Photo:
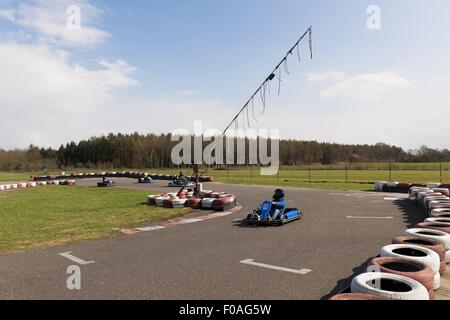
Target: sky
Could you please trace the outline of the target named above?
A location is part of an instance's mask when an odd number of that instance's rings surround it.
[[[31,143],[47,147],[109,133],[151,133],[170,132],[182,128],[193,131],[195,121],[202,121],[206,127],[222,130],[303,32],[312,25],[314,58],[309,60],[307,42],[301,42],[301,63],[293,55],[288,61],[290,75],[282,74],[281,95],[276,94],[278,83],[274,82],[263,116],[261,103],[255,102],[256,121],[252,120],[251,126],[256,129],[280,129],[281,137],[342,143],[372,144],[383,142],[409,149],[425,145],[435,148],[450,148],[447,137],[450,127],[450,20],[446,18],[450,10],[450,2],[438,0],[345,0],[341,1],[319,0],[313,1],[291,0],[132,0],[128,1],[104,0],[34,0],[24,1],[0,0],[0,149],[25,148]],[[367,11],[372,4],[380,9],[380,28],[369,29],[366,21],[373,16]],[[80,9],[80,28],[70,27],[74,16],[73,5]]]

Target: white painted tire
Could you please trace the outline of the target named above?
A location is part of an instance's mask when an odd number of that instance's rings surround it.
[[[450,250],[447,250],[445,256],[445,258],[446,264],[450,264]]]
[[[18,184],[11,184],[11,189],[18,189]]]
[[[428,218],[424,221],[427,222],[440,223],[444,225],[450,226],[450,218],[446,218],[430,217],[432,218]]]
[[[431,214],[436,213],[449,213],[450,215],[450,208],[438,208],[440,209],[435,209],[431,211]]]
[[[174,199],[173,198],[172,203],[173,208],[184,208],[186,205],[187,199]]]
[[[407,277],[388,273],[370,272],[372,273],[364,273],[359,275],[352,280],[351,287],[352,294],[353,293],[372,294],[390,300],[429,300],[429,294],[426,288],[420,283]],[[368,284],[378,280],[382,282],[389,281],[394,281],[397,285],[401,284],[404,288],[409,290],[401,292],[397,292],[384,290]]]
[[[20,183],[19,186],[21,188],[27,188],[27,183]]]
[[[4,185],[0,185],[0,191],[4,191],[5,190],[5,186]]]
[[[435,252],[427,248],[415,245],[405,244],[395,244],[389,245],[383,247],[380,252],[380,256],[385,257],[395,257],[407,259],[416,261],[421,262],[431,268],[434,274],[439,273],[440,267],[440,260],[439,255]],[[414,253],[420,254],[420,256],[410,255],[406,252],[398,253],[398,250],[414,251]]]
[[[162,207],[163,205],[164,200],[168,198],[166,197],[159,197],[155,199],[156,206],[158,207]]]
[[[447,233],[439,230],[420,228],[415,228],[413,229],[409,229],[404,232],[405,237],[406,236],[411,236],[420,238],[426,240],[431,240],[438,241],[444,244],[446,250],[450,250],[450,234]]]
[[[427,183],[426,186],[427,187],[432,189],[439,188],[441,187],[441,183]]]
[[[205,198],[203,199],[202,200],[202,208],[205,209],[212,209],[213,207],[213,202],[217,199],[213,198]]]
[[[424,188],[417,188],[413,187],[411,191],[410,189],[410,198],[413,199],[417,199],[419,193],[422,192],[430,192],[431,190],[432,189]]]
[[[54,185],[59,185],[60,183],[60,181],[58,180],[56,180],[54,181],[53,182]]]
[[[438,272],[434,274],[434,278],[433,287],[434,290],[438,290],[440,288],[441,284],[441,276],[439,272]]]

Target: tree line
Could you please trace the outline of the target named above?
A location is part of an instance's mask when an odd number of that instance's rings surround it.
[[[37,171],[47,168],[48,170],[74,168],[110,169],[117,168],[169,168],[173,166],[171,159],[172,148],[179,142],[173,142],[171,134],[134,134],[110,134],[106,136],[95,137],[77,142],[72,142],[61,145],[59,149],[43,148],[31,145],[26,149],[4,150],[0,149],[0,171]],[[401,148],[383,143],[372,145],[351,145],[311,141],[289,140],[280,140],[280,164],[285,165],[330,164],[343,163],[380,162],[450,162],[450,150],[445,149],[441,150],[430,148],[423,146],[416,150],[405,150]],[[204,146],[210,143],[204,142]]]

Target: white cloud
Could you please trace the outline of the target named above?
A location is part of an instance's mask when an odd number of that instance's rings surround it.
[[[16,18],[15,17],[15,10],[11,9],[0,9],[0,18],[2,18],[8,20],[12,22],[15,22]]]
[[[24,146],[31,142],[46,145],[55,143],[63,138],[69,140],[80,135],[90,127],[95,126],[95,121],[91,116],[100,110],[105,111],[105,107],[113,105],[115,100],[113,90],[133,86],[138,83],[131,75],[135,69],[121,60],[115,62],[101,61],[98,69],[89,69],[79,65],[71,65],[69,61],[70,54],[64,51],[50,49],[43,45],[28,45],[13,43],[0,44],[0,89],[0,135],[2,139],[2,147]]]
[[[41,41],[56,44],[68,46],[92,46],[101,43],[111,36],[108,33],[94,26],[94,22],[101,16],[102,12],[96,7],[92,5],[85,0],[34,0],[30,3],[22,3],[15,9],[5,9],[0,12],[0,17],[7,19],[15,23],[19,26],[26,28],[37,34]],[[67,27],[67,21],[70,15],[67,12],[67,8],[72,5],[79,5],[81,12],[81,29],[71,29]]]
[[[313,82],[332,81],[340,81],[345,79],[345,73],[338,71],[331,71],[333,72],[317,73],[308,73],[307,76],[308,81]]]
[[[198,95],[199,93],[199,92],[195,90],[191,90],[188,89],[184,90],[180,90],[176,92],[177,95],[186,96]]]
[[[331,87],[322,91],[320,96],[327,98],[332,98],[343,97],[366,100],[380,99],[389,93],[398,89],[406,89],[413,86],[414,82],[400,76],[397,72],[391,71],[376,73],[369,73],[357,75],[351,77],[340,81]]]

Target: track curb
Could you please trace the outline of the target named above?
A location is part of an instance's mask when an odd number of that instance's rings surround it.
[[[198,217],[177,219],[170,220],[146,227],[130,228],[121,229],[120,232],[126,235],[133,235],[148,232],[161,230],[178,226],[196,223],[204,221],[209,220],[215,219],[231,215],[236,213],[243,209],[243,206],[239,205],[234,208],[224,212],[218,212],[210,213],[206,215]]]

